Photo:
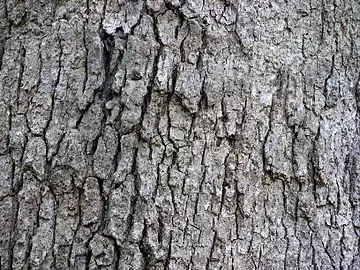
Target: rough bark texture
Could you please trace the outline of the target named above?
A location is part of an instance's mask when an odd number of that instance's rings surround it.
[[[358,0],[290,0],[278,1],[256,0],[212,1],[156,0],[139,1],[121,0],[0,0],[0,269],[360,269],[360,115],[360,4]]]

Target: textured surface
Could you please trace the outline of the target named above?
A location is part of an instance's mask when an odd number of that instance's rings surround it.
[[[0,269],[316,269],[360,269],[359,241],[360,225],[360,92],[360,4],[358,0],[312,0],[308,1],[226,0],[183,1],[77,0],[0,0]]]

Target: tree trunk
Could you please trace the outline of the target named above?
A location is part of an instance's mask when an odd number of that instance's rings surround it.
[[[360,269],[360,124],[360,4],[359,0],[329,1],[208,0],[204,1],[166,0],[98,0],[0,0],[0,269],[299,269]]]

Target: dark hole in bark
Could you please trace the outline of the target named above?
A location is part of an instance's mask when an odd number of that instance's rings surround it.
[[[133,70],[130,75],[130,79],[134,81],[137,81],[142,79],[142,78],[141,74],[137,71]]]

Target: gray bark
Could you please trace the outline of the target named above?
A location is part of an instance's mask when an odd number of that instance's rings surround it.
[[[360,269],[360,128],[359,124],[360,102],[360,2],[356,0],[310,0],[306,1],[226,0],[187,1],[173,0],[100,0],[0,0],[0,269]]]

